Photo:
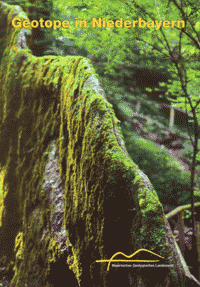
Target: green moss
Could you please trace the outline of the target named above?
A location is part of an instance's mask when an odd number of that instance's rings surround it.
[[[24,253],[23,248],[23,236],[22,232],[19,232],[15,239],[15,246],[16,258],[23,259],[22,257],[23,251]]]
[[[4,175],[5,171],[1,169],[0,172],[0,227],[2,224],[2,216],[4,204],[4,198],[6,194],[5,192],[4,181]]]
[[[74,263],[70,264],[70,262],[68,262],[69,266],[69,267],[74,273],[78,282],[78,283],[80,287],[81,282],[81,278],[82,268],[80,268],[80,265],[77,260],[76,251],[73,247],[72,249],[73,255],[74,257],[72,261]]]
[[[84,88],[84,84],[90,75],[95,74],[94,69],[87,58],[88,65],[83,57],[34,57],[28,49],[20,50],[17,46],[20,30],[11,28],[11,21],[14,16],[22,12],[12,6],[0,3],[0,8],[7,8],[8,20],[7,18],[8,35],[3,56],[1,60],[0,75],[1,96],[3,100],[3,111],[1,117],[1,134],[0,149],[5,151],[0,163],[5,169],[5,184],[8,188],[8,193],[15,204],[15,213],[19,212],[17,226],[13,234],[16,238],[15,251],[20,253],[15,256],[23,258],[15,270],[15,274],[12,281],[13,286],[23,286],[28,282],[29,274],[39,273],[40,279],[45,284],[49,269],[50,261],[54,262],[59,255],[58,243],[52,238],[49,205],[48,199],[41,195],[45,167],[49,151],[48,146],[53,139],[57,140],[57,150],[59,154],[59,164],[61,177],[65,188],[65,212],[64,217],[66,233],[73,245],[75,262],[71,266],[77,277],[78,281],[84,285],[91,279],[92,267],[96,260],[110,258],[116,251],[112,242],[108,243],[107,231],[119,215],[123,216],[129,205],[136,205],[137,213],[132,233],[133,245],[132,251],[143,247],[168,257],[171,250],[168,245],[163,245],[166,240],[166,235],[164,231],[164,219],[162,207],[154,190],[147,188],[137,166],[133,163],[120,142],[121,130],[111,105],[92,87]],[[39,258],[46,263],[46,269],[40,270],[38,264]],[[100,267],[103,285],[108,274]],[[111,208],[114,219],[109,219]],[[127,253],[131,251],[126,245]]]
[[[163,249],[163,243],[166,242],[166,235],[164,231],[164,220],[163,209],[153,188],[151,191],[146,188],[142,178],[137,171],[137,167],[125,154],[118,144],[117,139],[113,131],[113,123],[112,119],[113,115],[107,112],[107,107],[105,101],[96,95],[90,95],[89,99],[86,97],[79,104],[78,110],[83,119],[78,117],[79,120],[74,121],[75,107],[67,97],[65,107],[66,111],[62,114],[67,117],[63,121],[63,130],[68,130],[69,142],[65,150],[60,151],[61,164],[66,157],[66,173],[62,180],[65,180],[66,204],[65,224],[70,240],[75,243],[77,259],[79,263],[79,269],[81,270],[82,255],[84,248],[91,249],[95,253],[104,240],[104,222],[106,215],[101,211],[106,209],[107,201],[111,197],[115,203],[115,198],[121,199],[121,205],[127,206],[127,202],[120,193],[123,191],[120,187],[124,187],[124,197],[127,198],[128,187],[133,179],[135,203],[138,210],[138,225],[134,225],[133,234],[135,249],[146,248],[166,257],[171,253],[171,249],[166,243]],[[80,241],[76,241],[78,227],[85,231],[83,235],[79,232]],[[106,258],[102,249],[98,251],[100,258]],[[97,235],[96,248],[93,245],[94,239]],[[92,219],[96,213],[97,222]],[[106,182],[106,188],[103,186]],[[112,213],[114,208],[111,204],[112,208]]]
[[[15,275],[13,279],[13,284],[17,286],[19,282],[25,281],[29,272],[27,266],[32,267],[28,263],[30,252],[32,238],[35,238],[35,244],[39,247],[41,233],[45,226],[52,223],[45,221],[48,217],[48,212],[44,198],[42,202],[40,192],[46,159],[45,154],[49,138],[58,136],[55,131],[59,130],[60,122],[60,115],[63,111],[60,106],[59,95],[67,94],[72,97],[75,91],[78,87],[79,93],[84,82],[90,74],[87,70],[82,57],[48,57],[37,58],[31,55],[30,50],[26,49],[20,50],[17,46],[20,29],[13,28],[11,24],[12,19],[20,14],[20,18],[27,19],[26,15],[18,8],[1,3],[1,15],[7,14],[7,34],[5,39],[3,55],[1,59],[0,80],[1,88],[1,97],[3,100],[3,110],[1,114],[1,124],[4,130],[1,134],[2,141],[1,146],[5,151],[5,157],[1,159],[1,163],[5,168],[5,184],[8,184],[8,190],[11,190],[15,180],[17,192],[17,199],[18,209],[22,219],[22,233],[18,234],[16,238],[15,250],[17,258],[23,257],[24,259],[19,268],[15,270]],[[46,236],[46,247],[37,248],[39,253],[47,247],[48,261],[54,260],[58,250],[52,238],[48,235]],[[7,131],[10,123],[15,124],[11,139]],[[18,162],[17,169],[13,170],[13,162]],[[40,199],[41,203],[40,209],[35,209]],[[32,257],[36,260],[38,256],[37,251]],[[31,156],[27,153],[32,149]],[[35,214],[31,215],[32,210],[35,210]],[[11,144],[5,144],[6,140]],[[36,225],[36,213],[38,221]]]

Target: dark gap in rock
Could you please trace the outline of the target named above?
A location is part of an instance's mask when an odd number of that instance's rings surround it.
[[[78,282],[72,270],[70,270],[66,262],[67,262],[68,253],[66,250],[61,257],[55,262],[50,263],[50,273],[47,278],[48,282],[54,286],[55,287],[64,287],[68,285],[68,283],[70,287],[78,287]]]

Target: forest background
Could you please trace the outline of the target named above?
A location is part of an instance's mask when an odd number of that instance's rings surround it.
[[[51,55],[63,56],[72,55],[81,55],[90,59],[95,69],[108,100],[113,105],[116,115],[121,122],[121,126],[125,141],[126,147],[132,159],[149,178],[153,185],[163,206],[170,209],[180,205],[191,203],[191,191],[194,202],[200,201],[200,166],[199,139],[199,127],[200,115],[199,111],[200,95],[199,91],[200,63],[200,5],[197,1],[171,0],[167,1],[161,0],[128,0],[124,1],[116,0],[84,1],[73,0],[69,1],[47,0],[13,1],[5,1],[9,4],[19,5],[28,13],[30,20],[66,20],[70,22],[69,28],[61,28],[54,30],[50,28],[33,28],[33,36],[30,48],[35,56]],[[140,18],[146,21],[153,20],[161,21],[184,20],[186,27],[173,27],[165,28],[161,26],[158,30],[154,28],[124,27],[120,28],[92,27],[92,18],[116,21],[121,19],[132,21]],[[176,113],[174,126],[169,128],[169,111],[159,104],[165,104],[183,109],[185,113]],[[75,27],[75,19],[88,21],[87,27]]]

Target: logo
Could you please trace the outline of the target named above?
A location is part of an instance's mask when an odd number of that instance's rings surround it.
[[[118,252],[113,255],[110,259],[100,260],[96,260],[96,262],[100,263],[104,262],[108,262],[107,271],[109,271],[110,266],[111,262],[159,262],[159,259],[155,260],[137,260],[129,259],[130,258],[131,258],[138,253],[142,251],[146,251],[147,253],[152,254],[160,258],[164,259],[165,258],[149,250],[145,249],[140,249],[138,250],[132,254],[131,255],[127,255],[121,252]],[[120,254],[124,256],[124,257],[129,258],[127,259],[113,259],[118,255]]]

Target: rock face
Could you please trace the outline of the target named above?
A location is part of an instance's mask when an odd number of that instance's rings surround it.
[[[1,175],[3,179],[3,190],[0,194],[3,205],[0,216],[0,275],[13,287],[52,286],[89,286],[101,287],[118,286],[189,286],[193,283],[198,284],[188,271],[181,257],[155,191],[148,178],[132,161],[126,150],[118,121],[115,116],[111,105],[107,101],[94,70],[88,59],[81,57],[34,57],[28,48],[26,40],[31,30],[12,27],[13,17],[27,18],[19,6],[10,6],[0,1],[0,31],[2,42],[0,50],[0,97],[1,101],[0,122],[0,155]],[[119,260],[157,260],[167,266],[159,269],[159,278],[157,268],[128,266],[123,268],[112,266],[103,260]]]

